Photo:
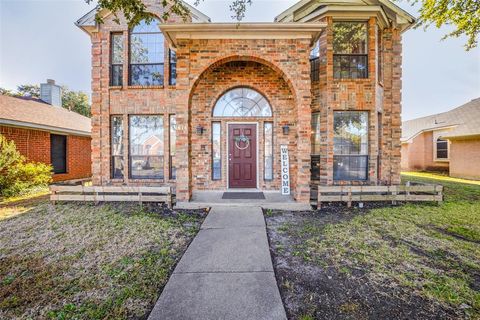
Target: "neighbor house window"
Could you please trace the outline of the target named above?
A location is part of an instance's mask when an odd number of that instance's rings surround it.
[[[341,112],[334,112],[334,169],[333,176],[334,180],[367,180],[368,156],[368,112],[354,111],[343,111]]]
[[[310,62],[311,74],[310,72],[311,77],[311,81],[318,81],[319,79],[319,73],[320,61],[319,56],[320,58],[320,52],[319,41],[317,41],[312,49],[310,53]]]
[[[176,85],[176,67],[177,61],[176,52],[170,49],[169,50],[169,85]]]
[[[111,38],[111,56],[110,79],[110,86],[122,86],[123,82],[123,73],[124,51],[124,39],[122,33],[112,33]]]
[[[368,78],[368,65],[367,42],[367,23],[361,22],[335,22],[333,26],[334,78],[341,79],[345,79]]]
[[[312,113],[311,126],[311,180],[317,181],[320,180],[320,112]]]
[[[164,37],[159,28],[159,20],[153,19],[149,24],[144,19],[136,26],[133,29],[130,34],[130,85],[148,86],[163,85],[164,75]]]
[[[123,121],[123,116],[111,116],[111,161],[112,179],[124,179],[124,145],[123,140],[124,136]]]
[[[212,125],[212,180],[220,180],[221,178],[221,122],[213,122]]]
[[[176,123],[176,119],[175,115],[170,115],[169,118],[169,177],[171,180],[176,179],[176,168],[175,164],[176,146],[176,131],[177,127]]]
[[[264,125],[264,180],[273,180],[273,122],[265,122]]]
[[[67,173],[67,160],[66,162],[67,154],[67,136],[62,135],[50,134],[50,143],[51,163],[53,168],[53,172],[56,174]]]
[[[148,116],[130,116],[129,123],[129,136],[130,156],[129,161],[130,177],[136,179],[164,179],[164,174],[163,170],[164,166],[164,138],[163,117],[156,115],[150,115]]]
[[[439,159],[444,160],[448,159],[448,141],[440,138],[439,137],[436,141],[436,159]]]

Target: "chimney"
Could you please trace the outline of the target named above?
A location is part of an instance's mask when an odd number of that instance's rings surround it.
[[[61,91],[61,87],[55,84],[55,81],[51,79],[47,79],[47,83],[44,83],[40,84],[40,99],[49,104],[53,106],[56,106],[61,107],[62,105]]]

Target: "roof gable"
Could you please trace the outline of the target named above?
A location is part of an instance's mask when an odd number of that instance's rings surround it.
[[[276,22],[304,22],[311,21],[330,11],[337,12],[345,11],[350,13],[359,12],[365,12],[369,10],[374,11],[380,11],[380,15],[384,17],[387,23],[398,26],[404,31],[415,23],[415,18],[407,12],[399,7],[389,0],[301,0],[280,14],[275,19]]]
[[[75,25],[88,33],[90,33],[97,30],[97,24],[95,20],[95,17],[98,11],[100,16],[105,18],[112,13],[108,10],[103,9],[99,12],[98,5],[75,22]],[[193,22],[211,22],[211,19],[200,11],[186,2],[182,1],[183,4],[189,9]]]

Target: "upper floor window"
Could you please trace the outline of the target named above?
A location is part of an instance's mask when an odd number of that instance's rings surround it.
[[[319,71],[320,62],[320,58],[319,60],[320,54],[320,50],[319,41],[317,41],[312,49],[310,53],[310,57],[311,77],[311,81],[318,81],[319,79],[319,75],[320,69]]]
[[[169,50],[169,85],[176,85],[176,67],[177,61],[176,52],[170,49]]]
[[[110,85],[115,86],[122,86],[123,82],[123,73],[124,51],[124,38],[122,33],[112,33],[111,38],[111,59],[110,57],[111,62],[110,73]]]
[[[164,79],[164,37],[159,28],[159,19],[153,19],[149,24],[144,19],[136,26],[132,30],[130,34],[130,85],[148,86],[163,85]]]
[[[448,141],[441,138],[438,138],[436,141],[436,159],[443,160],[447,160],[448,158]]]
[[[367,42],[368,35],[366,22],[334,22],[333,27],[334,75],[335,79],[347,79],[368,78],[368,65]]]

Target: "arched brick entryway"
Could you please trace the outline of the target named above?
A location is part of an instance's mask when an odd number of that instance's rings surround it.
[[[205,190],[221,190],[231,187],[229,158],[232,154],[228,152],[230,143],[228,139],[231,126],[242,127],[238,124],[252,127],[253,124],[256,130],[257,162],[256,174],[257,178],[256,187],[262,190],[280,190],[281,179],[280,172],[280,145],[285,144],[289,146],[291,164],[290,168],[292,188],[292,193],[296,192],[298,167],[298,130],[296,94],[292,83],[280,69],[271,63],[255,57],[244,57],[233,56],[218,60],[204,70],[195,80],[190,92],[189,103],[189,126],[191,130],[190,141],[190,184],[192,191]],[[267,99],[272,109],[273,115],[264,117],[217,117],[211,113],[216,102],[225,92],[240,87],[249,88],[260,93]],[[221,174],[214,177],[212,170],[214,145],[212,138],[212,125],[217,125],[221,127],[220,138]],[[265,132],[270,135],[269,126],[273,127],[273,173],[270,178],[266,173],[266,154],[270,141]],[[282,126],[290,126],[289,134],[283,134]],[[201,135],[197,128],[203,128],[204,131]]]

